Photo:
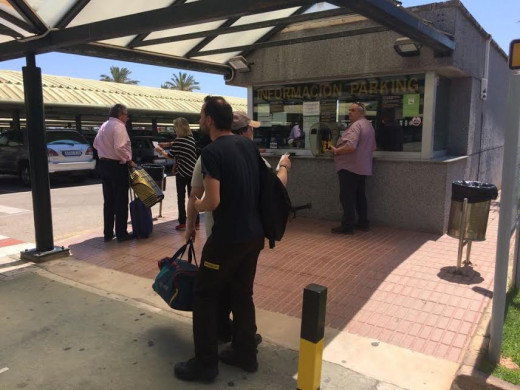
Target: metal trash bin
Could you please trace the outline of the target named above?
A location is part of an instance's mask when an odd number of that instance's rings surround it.
[[[491,200],[496,199],[498,195],[498,191],[496,186],[492,184],[475,181],[463,181],[456,181],[452,183],[452,194],[450,211],[447,234],[452,237],[465,240],[478,241],[484,241],[486,232]],[[464,199],[467,198],[465,221],[460,221],[464,216]],[[463,235],[461,238],[461,230],[463,230]]]
[[[151,176],[153,180],[157,182],[161,182],[163,179],[164,170],[164,166],[163,165],[147,163],[145,164],[141,164],[141,167]]]

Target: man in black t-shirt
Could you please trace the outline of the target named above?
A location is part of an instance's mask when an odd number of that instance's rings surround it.
[[[258,256],[264,245],[264,234],[259,213],[259,162],[255,144],[247,138],[235,135],[230,130],[233,118],[232,108],[223,98],[207,96],[201,111],[200,127],[202,131],[208,132],[213,142],[202,150],[202,171],[204,176],[205,194],[204,198],[195,200],[195,207],[199,212],[213,211],[214,224],[211,234],[203,248],[200,267],[195,284],[193,316],[193,326],[195,350],[195,358],[175,365],[175,374],[179,379],[194,381],[212,382],[218,374],[217,317],[218,303],[221,292],[225,286],[230,286],[232,294],[232,307],[234,318],[234,336],[232,349],[224,350],[219,359],[224,363],[237,366],[249,372],[256,372],[258,367],[255,337],[256,331],[255,311],[252,294]]]

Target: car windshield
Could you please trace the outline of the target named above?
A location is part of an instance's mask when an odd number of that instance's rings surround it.
[[[52,145],[61,144],[71,145],[78,144],[89,144],[86,140],[80,133],[73,131],[46,131],[47,144],[54,144]]]

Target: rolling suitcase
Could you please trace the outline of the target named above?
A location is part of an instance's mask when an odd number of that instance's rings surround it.
[[[152,233],[153,229],[153,225],[151,209],[144,204],[139,198],[136,198],[131,201],[129,206],[130,210],[132,228],[134,235],[138,238],[146,238]]]

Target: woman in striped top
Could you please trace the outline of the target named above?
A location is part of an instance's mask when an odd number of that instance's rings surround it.
[[[185,230],[186,224],[186,210],[185,206],[186,190],[188,191],[188,196],[191,191],[191,182],[193,171],[197,158],[195,141],[192,134],[188,121],[184,117],[179,117],[173,121],[177,138],[171,144],[171,150],[167,153],[162,149],[158,147],[157,149],[164,157],[175,158],[174,171],[176,179],[178,210],[178,220],[179,224],[176,227],[177,230]],[[199,217],[197,216],[196,224],[199,225]]]

